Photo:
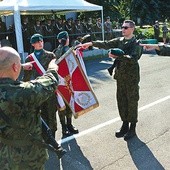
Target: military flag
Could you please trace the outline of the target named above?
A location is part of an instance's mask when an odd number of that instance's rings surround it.
[[[76,55],[74,50],[72,49],[74,48],[70,48],[65,54],[58,59],[56,63],[59,67],[58,73],[59,75],[59,83],[57,92],[61,95],[64,100],[70,107],[72,111],[75,118],[99,106],[99,104],[91,86],[86,73],[85,67],[84,64],[82,69],[82,58],[79,58],[82,53],[78,53],[78,55]]]

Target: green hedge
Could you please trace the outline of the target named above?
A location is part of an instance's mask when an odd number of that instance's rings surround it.
[[[149,39],[155,38],[154,37],[154,31],[153,27],[149,25],[146,25],[141,28],[142,27],[136,27],[135,34],[137,37],[137,38],[142,39],[146,39],[144,38]],[[162,41],[163,38],[161,37],[163,37],[162,32],[162,26],[160,26],[160,34],[159,41]],[[170,31],[168,34],[168,40],[170,36]],[[168,25],[170,25],[169,23]]]

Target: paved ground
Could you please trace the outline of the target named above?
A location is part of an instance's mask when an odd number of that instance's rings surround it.
[[[127,142],[122,139],[117,139],[114,135],[115,131],[120,128],[121,122],[119,118],[115,97],[116,87],[116,82],[109,75],[106,70],[112,63],[111,59],[106,58],[87,61],[85,62],[88,75],[96,95],[99,101],[100,106],[92,111],[79,117],[80,118],[74,120],[74,124],[81,132],[77,135],[73,136],[61,140],[61,128],[59,123],[58,126],[58,130],[56,138],[68,152],[60,161],[56,159],[56,155],[50,152],[50,158],[46,165],[46,170],[93,170],[137,170],[135,169],[144,170],[170,170],[170,116],[169,112],[170,108],[170,80],[169,76],[170,70],[170,57],[166,57],[148,54],[143,54],[143,55],[139,62],[141,70],[140,92],[139,111],[139,121],[137,125],[137,136]]]

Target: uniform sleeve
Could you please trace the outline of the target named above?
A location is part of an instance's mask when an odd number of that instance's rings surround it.
[[[31,77],[33,70],[23,70],[23,74],[22,81],[24,81],[25,82],[30,80],[31,78]],[[29,57],[27,57],[25,61],[25,63],[30,62]]]
[[[57,60],[62,56],[62,49],[61,48],[57,48],[55,51],[55,55]]]
[[[170,56],[170,47],[168,46],[159,46],[160,50],[158,51],[157,49],[156,52],[157,54],[163,56]]]
[[[22,88],[22,90],[20,94],[18,94],[20,99],[20,97],[21,95],[24,100],[24,103],[26,103],[30,105],[31,106],[36,105],[36,107],[40,106],[41,104],[54,94],[55,90],[57,89],[58,83],[58,74],[53,70],[48,70],[47,73],[42,76],[38,77],[34,80],[21,84]]]
[[[108,50],[108,49],[113,48],[117,48],[119,45],[119,38],[117,38],[107,41],[92,41],[94,47],[96,47]]]

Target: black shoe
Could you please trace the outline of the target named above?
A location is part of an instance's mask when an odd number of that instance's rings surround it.
[[[76,128],[72,125],[68,125],[67,127],[70,133],[75,134],[79,133],[78,129]]]
[[[122,137],[128,132],[129,128],[129,123],[127,122],[123,122],[121,129],[115,133],[115,136],[118,138]]]
[[[134,131],[129,130],[124,136],[124,140],[126,141],[134,137],[135,135],[136,137],[136,132]]]
[[[72,135],[71,134],[68,128],[66,127],[62,127],[62,133],[63,137],[67,137]]]
[[[136,137],[136,129],[135,131],[136,127],[136,123],[131,123],[129,131],[124,135],[124,140],[126,141],[134,137],[135,135]]]
[[[62,159],[60,158],[64,157],[62,156],[68,152],[60,146],[57,150],[56,153],[58,157],[58,159]]]

